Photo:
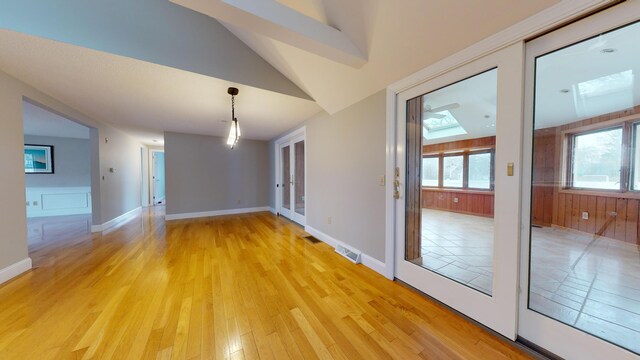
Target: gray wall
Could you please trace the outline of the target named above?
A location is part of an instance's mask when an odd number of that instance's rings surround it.
[[[166,213],[170,215],[188,213],[260,207],[268,206],[269,186],[269,165],[268,142],[241,139],[237,147],[231,151],[225,143],[226,138],[207,136],[165,132],[165,148],[166,190],[167,204]]]
[[[92,175],[91,179],[92,191],[92,212],[94,224],[101,224],[138,207],[140,202],[140,161],[139,144],[131,137],[99,120],[87,116],[0,71],[0,169],[0,200],[0,230],[0,270],[28,257],[25,211],[15,211],[25,207],[25,193],[26,181],[24,171],[23,155],[24,135],[22,118],[23,102],[25,98],[48,110],[92,128],[90,130],[92,154]],[[111,167],[118,169],[114,174],[107,171]],[[110,139],[105,143],[104,138]]]
[[[89,139],[80,139],[56,137],[24,135],[24,140],[25,144],[49,145],[54,145],[54,174],[26,174],[26,187],[62,187],[91,186],[91,151]]]
[[[385,174],[386,162],[386,96],[383,90],[333,115],[323,113],[309,119],[303,124],[306,128],[307,180],[307,226],[312,227],[381,261],[385,262],[385,187],[378,184],[379,178]],[[270,142],[269,205],[275,209],[275,140]],[[328,216],[332,218],[331,224],[326,223]]]

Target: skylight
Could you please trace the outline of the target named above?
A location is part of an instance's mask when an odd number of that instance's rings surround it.
[[[436,113],[429,113],[425,114],[423,130],[423,136],[428,140],[436,139],[459,135],[467,134],[467,133],[454,116],[447,110]]]
[[[576,111],[579,117],[590,117],[599,115],[632,107],[634,103],[633,95],[634,85],[634,77],[633,70],[627,70],[586,81],[574,85],[574,99]]]

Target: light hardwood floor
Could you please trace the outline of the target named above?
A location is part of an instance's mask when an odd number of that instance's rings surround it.
[[[327,244],[309,242],[299,227],[267,213],[164,223],[163,208],[146,209],[142,216],[102,234],[90,234],[81,217],[69,218],[68,231],[60,224],[41,231],[30,231],[34,270],[0,286],[0,359],[112,358],[117,359],[173,358],[178,359],[216,358],[221,359],[505,359],[528,358],[521,350],[413,291],[386,279],[362,265],[355,265],[340,257]]]

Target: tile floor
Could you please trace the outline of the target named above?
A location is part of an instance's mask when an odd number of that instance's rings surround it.
[[[619,344],[640,354],[640,247],[604,237],[596,238],[590,235],[571,230],[552,228],[532,228],[532,259],[530,308],[534,310],[612,342]],[[423,266],[487,294],[491,294],[493,253],[493,219],[429,209],[423,209]]]

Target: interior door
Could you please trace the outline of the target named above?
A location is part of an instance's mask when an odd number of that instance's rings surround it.
[[[154,205],[164,204],[166,196],[165,193],[165,167],[164,152],[160,151],[155,151],[152,153],[153,169],[153,201]]]
[[[516,339],[518,249],[520,199],[520,144],[522,104],[522,83],[523,44],[519,43],[437,77],[399,94],[397,114],[396,185],[398,192],[396,207],[396,277],[511,339]]]
[[[291,209],[292,207],[292,187],[293,181],[291,167],[292,169],[292,163],[291,159],[292,155],[291,144],[288,142],[280,146],[280,184],[279,182],[280,190],[280,207],[279,211],[281,215],[291,219],[292,213]]]
[[[291,189],[291,198],[292,210],[291,219],[296,222],[304,226],[306,222],[305,213],[306,213],[305,194],[305,141],[303,137],[292,140],[291,145],[293,150],[292,154],[291,167],[292,180]]]
[[[524,151],[521,275],[521,289],[518,332],[520,336],[564,358],[573,359],[637,359],[640,352],[640,270],[639,212],[640,204],[638,174],[639,159],[640,89],[638,81],[640,46],[640,22],[640,2],[629,1],[527,43],[526,51],[526,93]]]

